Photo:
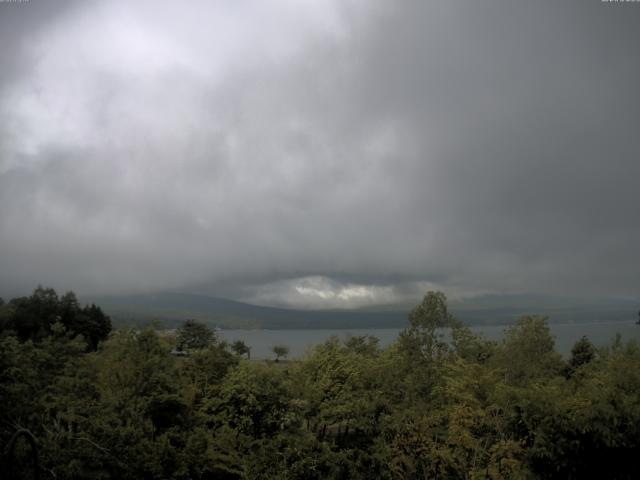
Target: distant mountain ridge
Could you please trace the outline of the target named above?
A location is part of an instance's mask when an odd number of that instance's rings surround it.
[[[155,321],[168,328],[178,327],[186,318],[195,319],[219,328],[272,329],[324,329],[401,328],[407,325],[411,305],[383,305],[366,309],[346,310],[303,310],[261,306],[204,295],[183,293],[157,293],[148,294],[116,296],[101,296],[81,298],[81,302],[95,302],[111,317],[115,325],[144,324]],[[469,299],[450,301],[451,312],[458,318],[469,325],[509,324],[522,315],[532,314],[547,315],[552,323],[578,323],[636,321],[640,302],[630,300],[608,299],[595,299],[587,301],[570,298],[539,295],[518,294],[514,295],[485,295]]]
[[[406,324],[407,313],[399,311],[389,312],[373,312],[337,310],[297,310],[253,305],[232,300],[193,294],[171,293],[102,297],[93,297],[89,299],[102,307],[112,318],[115,324],[138,324],[156,320],[168,327],[178,326],[187,318],[196,319],[221,328],[243,328],[292,329],[326,328],[336,329],[343,328],[369,328],[400,327]]]

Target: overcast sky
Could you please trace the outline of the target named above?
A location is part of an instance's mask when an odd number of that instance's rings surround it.
[[[302,307],[345,307],[410,300],[430,288],[440,288],[454,296],[486,292],[519,292],[638,297],[640,293],[640,3],[604,3],[599,0],[525,1],[505,0],[431,1],[313,0],[137,1],[33,1],[0,5],[0,296],[29,293],[38,283],[85,294],[118,294],[167,290],[199,292],[267,304]]]

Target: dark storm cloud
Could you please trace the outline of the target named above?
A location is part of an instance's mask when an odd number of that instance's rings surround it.
[[[278,305],[349,306],[414,298],[424,288],[443,288],[454,294],[488,291],[527,291],[636,296],[640,281],[636,266],[640,214],[636,183],[640,173],[638,53],[640,6],[594,2],[325,2],[278,2],[266,8],[262,2],[196,2],[188,8],[165,2],[115,2],[77,3],[50,17],[39,2],[22,22],[30,33],[2,62],[11,73],[0,78],[0,222],[0,288],[6,292],[28,288],[39,282],[93,293],[159,289],[195,289]],[[0,3],[0,17],[9,7]]]

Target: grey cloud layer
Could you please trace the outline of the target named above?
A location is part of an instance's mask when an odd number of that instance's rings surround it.
[[[450,289],[637,295],[640,279],[636,266],[640,223],[637,181],[640,176],[640,96],[637,89],[640,6],[582,2],[328,2],[279,2],[266,9],[262,2],[195,2],[189,9],[166,2],[115,2],[71,3],[52,18],[38,1],[23,7],[35,9],[21,20],[30,27],[10,57],[3,57],[0,89],[0,292],[24,291],[38,282],[95,293],[188,288],[253,298],[267,303],[316,305],[324,294],[327,305],[404,298],[402,292],[431,281]],[[0,18],[16,13],[0,3]]]

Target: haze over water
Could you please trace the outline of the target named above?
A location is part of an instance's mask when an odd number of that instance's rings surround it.
[[[395,328],[385,329],[364,329],[342,330],[313,329],[299,330],[223,330],[218,333],[221,338],[229,341],[242,340],[251,347],[251,359],[275,358],[271,348],[275,345],[287,345],[290,349],[289,358],[293,359],[301,357],[310,349],[333,336],[343,339],[353,336],[371,335],[379,338],[381,346],[387,346],[396,340],[401,329]],[[564,355],[568,354],[575,342],[583,336],[587,336],[596,346],[610,346],[618,332],[624,342],[634,339],[640,341],[640,326],[633,322],[610,322],[612,323],[560,324],[550,324],[549,328],[556,341],[556,349]],[[502,339],[506,326],[491,326],[470,327],[474,333],[480,333],[490,340],[498,340]]]

